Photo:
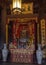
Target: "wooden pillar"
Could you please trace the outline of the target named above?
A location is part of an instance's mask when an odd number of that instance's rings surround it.
[[[40,40],[39,33],[39,23],[37,23],[37,43],[40,43],[40,41],[39,38]]]
[[[1,34],[2,38],[2,43],[6,43],[6,35],[5,37],[6,33],[6,26],[5,28],[6,24],[6,6],[4,6],[2,10],[2,22],[1,23],[2,27],[1,25],[2,36]]]
[[[6,44],[8,44],[8,24],[6,24]]]

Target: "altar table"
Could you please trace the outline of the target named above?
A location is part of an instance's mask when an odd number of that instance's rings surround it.
[[[10,58],[11,56],[11,62],[15,62],[24,63],[33,63],[33,51],[30,49],[10,49],[11,54]]]

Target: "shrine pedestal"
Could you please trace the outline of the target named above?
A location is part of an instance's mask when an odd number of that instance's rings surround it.
[[[10,50],[11,54],[11,62],[15,62],[24,63],[33,63],[33,56],[32,51],[31,51],[28,49],[29,50],[25,49],[12,49]]]

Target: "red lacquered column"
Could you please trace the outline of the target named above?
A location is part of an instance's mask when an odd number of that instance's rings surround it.
[[[16,43],[16,32],[15,34],[16,30],[16,23],[14,21],[13,26],[12,32],[14,33],[12,33],[13,37],[13,43],[16,47],[17,44]]]

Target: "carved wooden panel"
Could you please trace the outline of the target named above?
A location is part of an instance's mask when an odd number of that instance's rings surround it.
[[[41,42],[43,50],[43,57],[46,58],[46,24],[45,19],[42,19],[41,22]]]

